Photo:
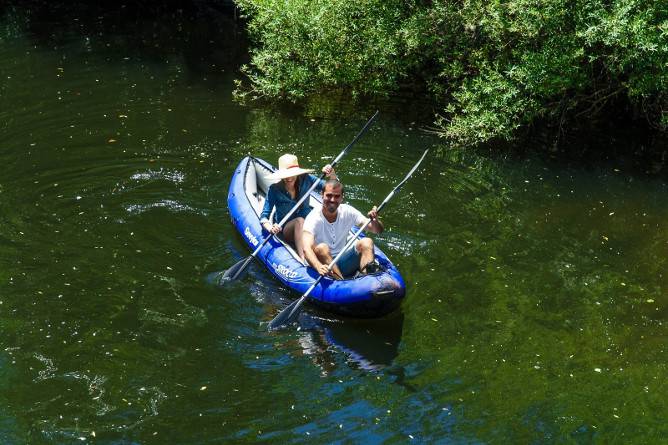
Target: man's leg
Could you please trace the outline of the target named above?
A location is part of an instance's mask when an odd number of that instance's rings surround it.
[[[343,253],[337,262],[339,269],[345,277],[350,277],[354,276],[359,269],[360,263],[360,255],[355,246],[358,243],[356,242],[349,248]]]
[[[314,251],[320,262],[324,264],[331,264],[333,258],[331,255],[330,250],[328,245],[324,243],[321,243],[315,246]],[[331,269],[332,274],[338,279],[343,279],[343,275],[337,264],[335,264]]]
[[[374,246],[372,238],[364,238],[357,241],[356,246],[355,246],[360,256],[360,272],[366,273],[365,269],[366,269],[367,264],[374,260]]]

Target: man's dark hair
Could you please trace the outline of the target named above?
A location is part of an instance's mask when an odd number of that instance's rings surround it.
[[[324,189],[329,185],[333,188],[341,188],[341,192],[343,193],[344,191],[344,187],[342,183],[337,179],[328,179],[325,183],[323,187],[323,191],[324,193]]]

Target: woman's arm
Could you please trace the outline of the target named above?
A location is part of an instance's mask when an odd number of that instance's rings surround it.
[[[260,215],[260,221],[263,226],[265,222],[269,222],[268,218],[269,218],[271,211],[275,204],[275,200],[273,192],[273,187],[270,187],[267,193],[262,211]]]
[[[260,215],[260,222],[263,228],[268,232],[275,234],[281,232],[281,227],[277,224],[272,224],[269,219],[271,213],[275,206],[275,196],[273,186],[269,188],[265,201],[263,209]]]

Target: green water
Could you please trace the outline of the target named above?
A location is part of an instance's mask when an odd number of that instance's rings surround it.
[[[218,46],[183,45],[203,32],[197,18],[120,24],[118,16],[92,15],[65,23],[9,8],[0,23],[0,443],[114,444],[217,443],[654,443],[666,441],[666,358],[668,199],[665,180],[635,173],[612,161],[588,168],[544,156],[531,159],[448,151],[432,157],[385,209],[386,232],[374,239],[400,268],[409,290],[399,312],[377,321],[344,320],[308,309],[299,327],[268,334],[264,324],[294,297],[256,264],[245,279],[224,289],[206,285],[205,275],[228,267],[249,253],[230,223],[226,203],[227,187],[237,161],[248,153],[274,162],[282,152],[297,153],[302,164],[317,169],[349,143],[378,105],[317,104],[306,109],[235,104],[231,97],[233,74]],[[411,103],[382,103],[380,120],[343,160],[338,171],[348,188],[347,200],[363,210],[379,203],[426,148],[444,149],[436,138],[419,130],[430,123]]]

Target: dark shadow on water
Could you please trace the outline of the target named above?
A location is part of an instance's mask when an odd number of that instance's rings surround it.
[[[377,319],[338,319],[328,314],[317,312],[304,312],[299,321],[299,329],[307,331],[312,338],[309,347],[305,349],[305,353],[313,355],[314,360],[326,368],[333,351],[344,354],[346,362],[357,368],[368,371],[375,371],[391,367],[398,354],[398,350],[402,337],[404,317],[400,310],[385,317]]]
[[[609,112],[581,122],[571,122],[567,128],[556,128],[546,122],[537,122],[517,133],[517,139],[512,141],[494,141],[477,148],[480,152],[485,153],[496,159],[500,157],[520,160],[537,156],[552,164],[579,169],[617,168],[626,174],[641,178],[651,177],[668,178],[668,134],[659,131],[644,119],[629,120],[628,115],[633,113],[623,111],[630,105],[621,102]]]
[[[191,75],[213,77],[225,71],[234,70],[247,61],[247,37],[237,9],[233,1],[162,1],[122,2],[106,0],[95,2],[80,1],[64,2],[39,0],[21,1],[11,0],[0,4],[0,17],[10,21],[33,41],[35,45],[49,49],[54,49],[73,40],[85,39],[90,51],[98,55],[108,55],[111,61],[116,61],[118,55],[149,61],[164,61],[175,55],[181,55]]]
[[[393,366],[394,361],[397,356],[402,337],[404,316],[400,309],[384,317],[376,319],[356,319],[339,317],[319,310],[308,305],[301,313],[297,324],[285,327],[277,333],[300,331],[300,345],[304,354],[311,356],[314,362],[326,371],[334,369],[338,361],[335,356],[343,353],[346,362],[353,366],[366,371],[376,371]],[[224,291],[235,287],[248,288],[249,298],[254,298],[259,302],[266,305],[266,320],[258,320],[262,330],[267,329],[267,324],[278,311],[297,297],[287,289],[283,288],[253,260],[241,278],[231,282],[220,282],[224,270],[207,273],[204,278],[205,282]]]

